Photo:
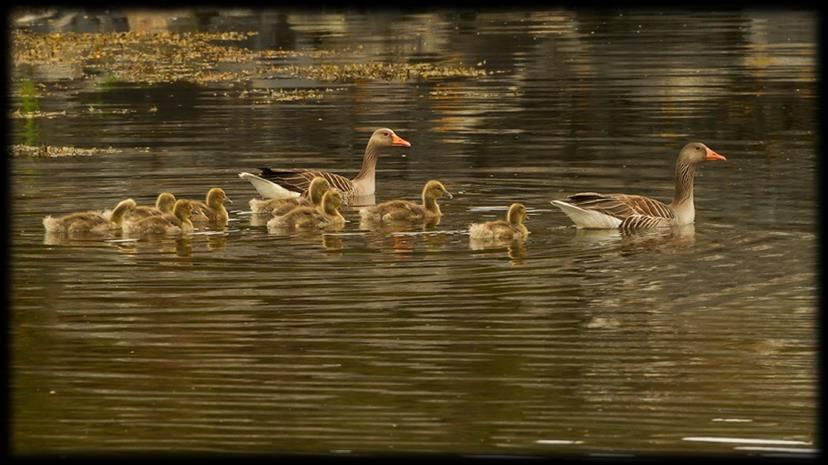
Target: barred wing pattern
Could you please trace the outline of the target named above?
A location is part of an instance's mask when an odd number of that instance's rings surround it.
[[[595,211],[617,218],[623,222],[619,227],[627,229],[638,228],[649,228],[659,226],[670,225],[676,218],[674,213],[670,207],[656,200],[644,196],[621,194],[602,194],[589,192],[576,194],[569,196],[568,200],[572,204],[583,209]]]
[[[260,176],[276,183],[288,190],[300,193],[306,196],[311,181],[316,177],[320,176],[327,180],[331,188],[339,190],[347,198],[352,194],[354,187],[351,180],[343,176],[333,173],[325,171],[293,170],[282,170],[276,171],[269,168],[260,168],[261,172]]]

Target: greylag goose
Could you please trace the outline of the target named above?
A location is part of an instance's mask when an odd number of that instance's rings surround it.
[[[167,213],[172,213],[176,198],[172,193],[166,192],[161,192],[158,196],[154,207],[144,206],[136,206],[130,214],[129,219],[133,223],[150,216],[158,216]]]
[[[191,217],[191,221],[195,223],[209,223],[224,226],[227,224],[229,216],[228,212],[224,206],[225,201],[232,203],[232,200],[228,198],[224,190],[216,187],[209,190],[206,195],[206,202],[191,200],[192,208]]]
[[[190,218],[193,208],[192,201],[183,199],[176,200],[172,213],[166,213],[162,215],[148,217],[136,222],[125,222],[123,228],[126,233],[130,235],[138,235],[159,234],[176,235],[184,233],[190,233],[193,229],[193,225]]]
[[[303,196],[283,199],[250,199],[250,205],[252,213],[272,213],[273,216],[279,216],[288,212],[294,208],[302,206],[315,207],[320,205],[322,197],[330,188],[328,181],[321,177],[315,177],[310,184],[307,193],[307,197]]]
[[[525,239],[529,232],[523,223],[527,217],[527,210],[525,206],[519,203],[512,203],[507,213],[506,220],[497,220],[484,223],[479,223],[470,225],[469,231],[471,239],[485,241],[506,241],[516,239]]]
[[[322,228],[335,227],[343,227],[346,221],[338,210],[342,203],[342,196],[337,190],[330,190],[323,195],[320,206],[315,208],[311,207],[298,207],[283,215],[272,218],[267,224],[268,230],[279,229]]]
[[[645,196],[621,194],[601,194],[593,192],[580,193],[569,196],[566,201],[555,200],[550,203],[560,208],[579,228],[610,229],[615,228],[627,229],[690,224],[694,222],[695,214],[693,190],[696,167],[700,162],[726,159],[703,144],[698,142],[685,144],[675,162],[675,192],[673,201],[668,205]]]
[[[256,189],[263,198],[286,198],[297,197],[306,190],[314,177],[320,176],[325,178],[331,187],[341,191],[345,201],[357,197],[373,195],[375,191],[375,176],[377,160],[382,149],[386,147],[411,147],[410,143],[396,135],[392,129],[382,128],[374,131],[365,149],[361,170],[352,180],[332,172],[301,169],[280,169],[262,168],[259,176],[244,172],[238,174],[240,178],[248,180]]]
[[[392,200],[370,207],[360,208],[360,215],[363,221],[379,223],[402,222],[428,222],[437,219],[442,215],[437,199],[444,196],[450,199],[453,197],[439,180],[430,180],[425,185],[421,193],[422,205],[406,200]]]
[[[47,232],[60,233],[95,233],[100,234],[120,230],[122,227],[124,220],[136,206],[136,202],[131,198],[120,201],[113,210],[76,212],[61,217],[55,218],[51,216],[46,216],[43,220],[43,225]]]

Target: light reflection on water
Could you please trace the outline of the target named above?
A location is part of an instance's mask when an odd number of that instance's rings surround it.
[[[461,78],[407,83],[372,81],[345,84],[317,102],[257,103],[198,86],[121,84],[99,89],[81,81],[64,81],[65,89],[37,97],[40,111],[67,111],[67,117],[12,121],[12,142],[120,149],[119,153],[59,159],[14,158],[11,164],[12,378],[13,448],[19,452],[99,450],[298,451],[453,451],[475,453],[637,453],[669,451],[808,454],[814,451],[816,391],[815,148],[815,22],[808,14],[789,12],[636,13],[554,12],[434,13],[388,17],[356,14],[215,17],[213,27],[261,30],[251,45],[258,50],[285,43],[306,51],[362,47],[365,59],[477,63],[497,73],[478,79]],[[363,228],[354,206],[342,209],[349,222],[340,233],[269,234],[261,216],[244,211],[255,190],[236,174],[263,166],[324,168],[355,175],[368,134],[381,125],[394,128],[413,148],[384,154],[378,165],[376,201],[417,197],[425,179],[441,178],[455,198],[441,201],[441,224],[424,228]],[[197,199],[217,185],[235,200],[226,232],[137,241],[120,238],[54,238],[42,233],[42,216],[109,206],[127,196],[150,205],[161,190]],[[672,198],[672,165],[678,149],[689,140],[702,140],[729,161],[701,166],[696,181],[696,225],[633,234],[577,230],[548,201],[579,191],[625,192]],[[468,224],[499,218],[515,200],[529,207],[527,241],[482,246],[468,239]],[[65,69],[22,70],[36,81],[67,78]],[[90,104],[134,113],[83,113]],[[751,438],[767,442],[698,441],[687,438]],[[25,98],[11,90],[12,109]],[[293,80],[296,88],[319,83]]]

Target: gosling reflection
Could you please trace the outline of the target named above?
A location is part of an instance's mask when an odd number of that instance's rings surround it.
[[[341,236],[322,233],[322,245],[325,250],[329,252],[337,252],[341,253],[344,249],[343,242]]]
[[[118,241],[122,236],[120,232],[112,232],[110,236],[113,239],[108,239],[100,233],[96,232],[73,232],[51,231],[45,231],[42,244],[50,246],[90,246],[99,245],[102,243],[112,243]]]
[[[524,239],[503,239],[499,240],[470,238],[469,243],[469,248],[474,251],[486,251],[484,250],[496,251],[505,249],[507,255],[514,264],[524,264],[528,256],[525,241]]]
[[[443,250],[450,238],[450,234],[459,231],[452,231],[432,230],[439,223],[439,219],[435,219],[435,222],[415,224],[394,222],[380,225],[374,224],[369,228],[362,224],[360,228],[366,232],[366,239],[369,246],[377,250],[385,250],[400,254],[399,258],[410,258],[418,243],[425,252],[435,252]]]
[[[371,220],[361,219],[359,227],[362,230],[371,231],[380,235],[386,235],[396,233],[410,232],[427,231],[432,229],[439,225],[441,221],[441,217],[437,216],[423,221],[396,220],[392,221],[379,223]]]
[[[219,235],[211,235],[207,236],[207,242],[206,244],[207,250],[212,251],[222,250],[226,248],[228,235],[224,234]]]

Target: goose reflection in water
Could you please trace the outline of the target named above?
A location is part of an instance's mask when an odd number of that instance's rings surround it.
[[[666,250],[691,246],[695,243],[695,224],[684,225],[642,230],[596,229],[577,229],[572,239],[573,243],[579,243],[603,246],[613,243],[620,244],[624,252],[642,252],[655,249]]]

